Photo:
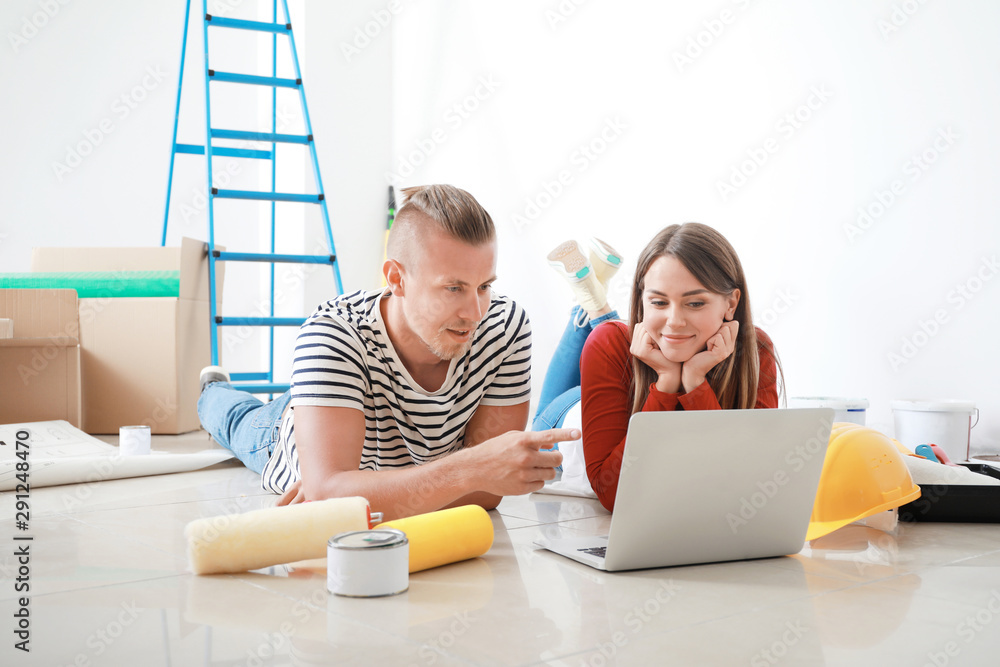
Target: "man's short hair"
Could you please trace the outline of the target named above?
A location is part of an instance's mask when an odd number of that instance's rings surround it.
[[[388,251],[389,257],[398,259],[406,252],[407,246],[417,241],[419,231],[416,218],[425,216],[435,222],[439,230],[450,236],[473,246],[479,246],[495,240],[495,226],[489,214],[470,193],[451,185],[437,184],[405,188],[401,192],[406,201],[396,215],[390,235]]]

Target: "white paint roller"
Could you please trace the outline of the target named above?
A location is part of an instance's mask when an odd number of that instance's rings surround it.
[[[372,519],[367,499],[360,497],[351,497],[325,500],[259,510],[237,515],[226,515],[192,521],[185,530],[190,568],[196,574],[239,572],[307,559],[324,558],[327,552],[327,541],[333,536],[343,532],[370,529]]]

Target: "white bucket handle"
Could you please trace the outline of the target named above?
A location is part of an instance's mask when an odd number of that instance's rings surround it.
[[[975,427],[978,423],[980,416],[980,412],[978,408],[973,408],[975,415],[976,419],[974,423],[971,424],[970,429]]]

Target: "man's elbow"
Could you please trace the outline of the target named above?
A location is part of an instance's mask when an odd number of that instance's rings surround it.
[[[477,505],[486,510],[491,510],[496,509],[503,497],[482,491],[478,491],[460,498],[439,509],[447,509],[469,505]]]
[[[305,501],[314,501],[353,496],[358,494],[350,492],[340,474],[334,474],[324,477],[320,476],[314,477],[306,475],[302,479],[302,488]]]
[[[503,497],[489,495],[488,497],[481,499],[478,503],[483,509],[487,510],[491,510],[496,509]]]

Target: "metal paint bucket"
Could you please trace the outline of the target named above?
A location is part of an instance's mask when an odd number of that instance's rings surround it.
[[[352,597],[374,597],[395,595],[408,590],[409,558],[409,542],[404,532],[393,529],[372,529],[374,530],[354,531],[339,534],[328,540],[327,587],[330,592],[338,595]]]

